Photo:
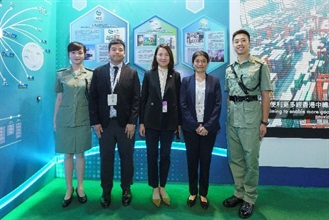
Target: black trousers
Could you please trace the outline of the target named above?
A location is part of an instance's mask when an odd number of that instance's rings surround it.
[[[189,189],[190,195],[197,195],[198,193],[202,196],[206,197],[208,192],[209,182],[209,176],[211,160],[213,147],[216,139],[217,133],[211,133],[209,132],[207,136],[201,136],[194,132],[183,131],[186,148],[187,161],[188,165]],[[200,169],[200,176],[198,172],[199,167]],[[199,191],[198,188],[198,181],[199,183]]]
[[[146,128],[145,132],[145,136],[147,152],[148,174],[148,183],[151,187],[155,188],[159,186],[159,178],[160,180],[160,186],[164,188],[166,184],[171,162],[170,160],[171,146],[174,136],[174,131],[161,130],[157,130],[151,129]],[[158,167],[159,142],[160,140],[160,162]]]
[[[134,145],[135,141],[135,136],[131,139],[127,138],[127,134],[125,132],[125,128],[119,126],[117,120],[110,120],[108,127],[103,128],[103,132],[101,137],[99,140],[100,149],[101,169],[101,186],[103,190],[103,194],[106,195],[112,191],[113,185],[114,165],[115,151],[116,143],[117,145],[120,159],[121,177],[121,188],[124,190],[128,190],[133,182],[134,167],[133,160]]]

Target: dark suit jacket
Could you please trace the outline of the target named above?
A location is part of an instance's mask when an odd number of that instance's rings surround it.
[[[140,100],[140,84],[138,76],[137,71],[127,65],[123,64],[119,81],[114,91],[117,95],[117,107],[116,105],[118,123],[121,127],[125,127],[127,123],[128,124],[136,124],[139,112]],[[90,88],[89,109],[90,121],[90,125],[101,124],[104,128],[108,126],[109,120],[109,108],[107,100],[107,96],[111,93],[110,88],[110,63],[99,67],[94,70]]]
[[[141,104],[140,113],[140,123],[143,123],[145,127],[158,130],[164,129],[165,130],[177,130],[179,124],[181,126],[181,116],[179,104],[180,95],[179,97],[181,82],[180,75],[177,71],[172,72],[168,72],[168,76],[167,76],[163,100],[161,94],[158,71],[157,69],[155,70],[150,70],[145,73],[142,86]],[[167,101],[167,113],[162,113],[162,101]]]
[[[218,77],[216,77],[206,74],[206,80],[205,103],[204,115],[203,126],[210,132],[216,132],[220,129],[219,118],[221,110],[221,89]],[[182,127],[183,130],[194,132],[198,128],[200,123],[198,123],[196,114],[195,103],[195,88],[196,84],[195,75],[191,75],[193,76],[184,77],[182,81],[180,97],[181,109],[183,122]]]

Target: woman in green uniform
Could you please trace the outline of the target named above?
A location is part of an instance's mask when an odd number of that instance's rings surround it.
[[[55,103],[53,124],[55,133],[56,145],[56,153],[64,153],[64,165],[66,184],[66,193],[62,203],[62,207],[66,207],[71,203],[73,195],[74,189],[72,185],[72,180],[74,165],[73,157],[75,154],[76,162],[77,186],[76,191],[79,203],[83,203],[87,202],[87,196],[84,191],[83,186],[85,163],[84,152],[91,148],[91,129],[89,120],[88,105],[88,89],[90,85],[92,76],[92,70],[85,68],[82,63],[86,54],[86,48],[82,43],[76,42],[71,42],[68,46],[68,55],[72,66],[58,70],[56,75],[55,90],[57,94],[56,102]]]

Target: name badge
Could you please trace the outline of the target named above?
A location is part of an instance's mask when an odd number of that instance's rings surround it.
[[[163,101],[162,104],[162,112],[165,113],[167,112],[167,101]]]
[[[107,98],[108,102],[108,106],[113,106],[117,105],[117,94],[108,94],[108,100]]]

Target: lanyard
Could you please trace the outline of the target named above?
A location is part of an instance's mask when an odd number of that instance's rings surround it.
[[[119,67],[118,72],[114,80],[113,77],[114,79],[114,70],[111,75],[110,73],[111,92],[112,94],[114,93],[114,89],[117,84],[119,80],[120,74],[121,76],[121,71]]]

